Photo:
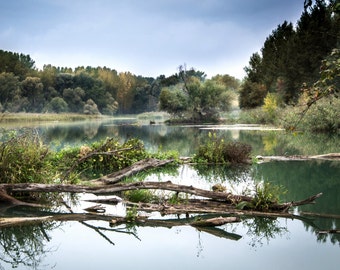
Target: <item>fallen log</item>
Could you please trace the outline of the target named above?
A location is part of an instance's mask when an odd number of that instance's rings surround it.
[[[174,184],[170,181],[165,182],[144,182],[124,183],[120,183],[113,185],[101,185],[87,186],[83,185],[61,184],[40,184],[34,183],[12,184],[0,184],[0,188],[13,192],[21,192],[25,191],[30,192],[60,192],[81,193],[106,194],[110,194],[123,191],[147,189],[164,190],[187,193],[189,194],[212,199],[230,202],[250,201],[252,197],[240,195],[234,195],[230,193],[216,192],[197,188],[190,186]]]
[[[329,154],[315,155],[309,155],[311,156],[303,155],[281,156],[256,156],[256,158],[259,162],[260,163],[275,161],[296,161],[315,160],[324,160],[339,161],[340,159],[340,153],[327,153]]]
[[[115,172],[91,181],[93,183],[100,183],[108,185],[110,184],[114,184],[119,182],[125,178],[130,177],[137,174],[139,172],[159,167],[163,166],[172,162],[173,162],[173,159],[167,160],[159,160],[157,159],[149,158],[137,162],[132,165],[117,172]]]
[[[1,188],[0,189],[0,202],[5,203],[11,205],[32,206],[30,207],[43,207],[42,205],[33,203],[29,203],[21,201],[7,194],[5,190]]]
[[[222,205],[232,206],[234,207],[241,202],[252,202],[254,198],[250,196],[238,195],[234,195],[230,193],[221,192],[217,192],[196,188],[192,186],[181,185],[175,184],[170,181],[165,182],[144,182],[124,183],[120,183],[113,185],[104,185],[86,186],[71,185],[35,184],[30,183],[22,184],[1,184],[0,189],[7,190],[14,192],[30,191],[31,192],[61,192],[80,193],[84,192],[96,194],[110,194],[124,191],[149,189],[156,190],[165,190],[185,193],[203,198],[206,198],[217,201]],[[275,203],[269,206],[268,210],[287,212],[290,207],[314,203],[316,199],[320,197],[323,193],[319,193],[304,200],[279,204]],[[208,203],[206,199],[204,203]],[[204,205],[199,206],[204,208]]]

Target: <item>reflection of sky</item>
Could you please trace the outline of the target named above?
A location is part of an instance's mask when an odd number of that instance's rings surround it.
[[[50,235],[52,239],[48,246],[54,247],[58,245],[58,251],[48,254],[47,263],[51,265],[56,262],[56,269],[172,269],[253,269],[325,269],[332,270],[338,269],[340,259],[338,255],[339,247],[328,243],[316,243],[316,236],[305,230],[301,222],[282,219],[280,226],[288,226],[289,233],[271,239],[268,244],[264,239],[263,246],[253,247],[248,244],[253,241],[247,234],[247,229],[241,225],[226,225],[226,229],[229,233],[232,229],[243,237],[238,241],[228,240],[212,236],[206,233],[199,233],[196,229],[189,226],[176,227],[171,229],[142,227],[137,229],[137,233],[141,241],[130,235],[111,232],[104,232],[116,245],[111,245],[96,232],[78,223],[66,223],[62,229],[57,229]],[[92,222],[91,225],[105,226],[105,222]]]

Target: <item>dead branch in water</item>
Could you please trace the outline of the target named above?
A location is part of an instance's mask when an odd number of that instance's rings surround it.
[[[315,155],[306,156],[304,155],[282,156],[258,156],[256,157],[260,163],[275,161],[297,161],[316,160],[323,160],[336,161],[340,161],[340,153],[327,153],[329,154]]]
[[[137,162],[132,165],[117,172],[115,172],[91,181],[93,183],[114,184],[119,182],[125,178],[130,177],[138,173],[139,172],[159,167],[163,166],[172,162],[174,161],[172,159],[168,160],[161,160],[150,158],[149,158]]]
[[[175,184],[170,181],[165,182],[147,182],[121,183],[113,185],[80,186],[72,185],[35,184],[31,183],[25,184],[4,184],[0,185],[0,190],[9,190],[12,192],[59,192],[82,193],[84,192],[96,194],[110,194],[124,191],[149,189],[156,190],[164,190],[185,193],[207,199],[201,199],[202,205],[196,206],[192,209],[207,209],[211,208],[216,207],[216,200],[218,205],[223,207],[234,208],[239,202],[251,202],[255,199],[250,196],[238,195],[234,195],[231,193],[217,192],[196,188],[192,186],[181,185]],[[300,201],[279,204],[275,202],[268,206],[268,211],[287,212],[291,207],[314,203],[316,199],[320,197],[323,193],[320,193]],[[8,198],[8,202],[12,201],[19,205],[21,202],[3,192],[3,197]]]

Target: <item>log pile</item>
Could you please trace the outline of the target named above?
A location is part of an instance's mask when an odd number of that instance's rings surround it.
[[[215,226],[230,222],[239,222],[239,216],[245,215],[249,216],[290,217],[294,216],[289,213],[289,209],[296,206],[313,203],[322,195],[321,193],[297,202],[289,202],[280,204],[274,201],[265,211],[256,211],[253,209],[238,209],[237,205],[242,202],[251,202],[255,199],[251,196],[237,195],[227,192],[205,190],[191,186],[175,184],[169,181],[165,182],[145,182],[121,183],[121,180],[140,171],[161,166],[172,162],[172,160],[162,161],[151,159],[146,159],[135,164],[123,170],[94,180],[91,185],[51,184],[26,183],[22,184],[0,184],[0,201],[9,205],[22,205],[36,207],[41,207],[42,205],[23,202],[10,195],[19,192],[52,192],[83,193],[90,193],[98,195],[115,194],[131,190],[141,190],[146,189],[171,191],[179,193],[184,193],[193,196],[193,198],[184,200],[180,200],[175,204],[165,201],[154,203],[140,203],[124,202],[129,206],[134,207],[141,211],[152,212],[156,211],[162,214],[184,214],[188,216],[192,213],[224,215],[229,216],[210,220],[197,221],[191,225],[198,227]],[[96,205],[87,209],[89,213],[85,215],[81,215],[65,216],[55,215],[34,219],[22,219],[22,222],[39,222],[49,220],[58,220],[69,219],[84,220],[96,218],[100,219],[101,214],[105,214],[105,208],[100,205]],[[21,223],[17,220],[0,219],[0,227],[15,223]],[[126,219],[111,217],[112,222],[126,222]],[[101,201],[104,204],[108,202]]]

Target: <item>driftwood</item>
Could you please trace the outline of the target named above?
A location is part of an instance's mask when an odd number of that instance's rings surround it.
[[[110,174],[92,181],[90,185],[52,184],[25,183],[21,184],[0,184],[0,201],[16,206],[20,205],[36,207],[42,207],[42,205],[28,203],[18,200],[10,195],[19,192],[47,192],[88,193],[96,194],[98,195],[119,193],[131,190],[141,190],[145,189],[173,191],[179,193],[185,193],[194,196],[192,199],[182,200],[178,198],[178,204],[171,204],[165,200],[161,203],[152,204],[150,203],[138,203],[124,202],[129,206],[135,207],[139,210],[146,211],[157,211],[163,214],[184,214],[188,217],[190,213],[197,213],[204,214],[209,213],[219,215],[224,214],[233,215],[233,217],[225,217],[220,219],[206,220],[197,223],[192,226],[218,226],[227,222],[234,222],[238,221],[240,216],[292,217],[295,217],[287,211],[292,207],[312,203],[322,194],[320,193],[304,200],[279,204],[274,202],[264,211],[253,211],[250,209],[237,209],[237,205],[241,202],[251,202],[255,199],[251,196],[237,195],[225,192],[205,190],[191,186],[175,184],[170,181],[164,182],[147,182],[119,183],[123,178],[131,176],[141,171],[162,166],[173,161],[168,159],[164,161],[153,159],[146,159],[136,163],[129,167],[118,172]],[[41,222],[52,220],[60,221],[65,220],[77,220],[81,222],[90,219],[107,219],[107,217],[99,214],[105,212],[105,208],[100,205],[107,203],[117,203],[118,199],[101,200],[100,199],[93,201],[98,204],[84,210],[91,212],[84,215],[72,213],[70,208],[70,215],[49,215],[44,217],[16,219],[0,219],[0,226],[10,226],[14,224]],[[116,223],[127,222],[125,218],[111,218],[112,224]],[[228,237],[222,232],[213,230],[215,234],[219,234],[223,237]],[[137,221],[142,225],[142,220]],[[84,161],[81,158],[79,162]]]
[[[283,156],[258,156],[256,157],[259,162],[259,163],[275,161],[294,161],[317,160],[335,160],[339,161],[340,159],[340,153],[327,153],[329,154],[317,155],[313,155],[307,156],[303,155]]]
[[[117,183],[124,179],[124,178],[133,176],[139,172],[163,166],[172,162],[174,161],[172,159],[168,160],[161,160],[150,158],[149,158],[137,162],[130,166],[119,171],[99,178],[91,181],[92,182],[94,183],[113,184]]]
[[[165,182],[149,182],[121,183],[113,185],[106,185],[88,186],[66,185],[40,184],[34,184],[30,183],[24,184],[4,184],[0,185],[0,189],[7,190],[14,192],[30,191],[31,192],[63,192],[80,193],[84,192],[96,194],[110,194],[124,191],[133,190],[149,189],[156,190],[164,190],[187,193],[188,194],[210,199],[210,200],[201,200],[202,203],[201,208],[212,208],[212,205],[208,205],[211,200],[219,202],[219,205],[230,207],[230,205],[234,206],[241,202],[251,202],[254,197],[241,195],[234,195],[230,193],[217,192],[201,189],[190,186],[174,184],[170,181]],[[274,203],[267,209],[270,211],[280,211],[287,212],[290,207],[314,203],[316,199],[320,197],[323,193],[320,193],[304,200],[280,204]],[[8,194],[7,197],[11,197]]]

